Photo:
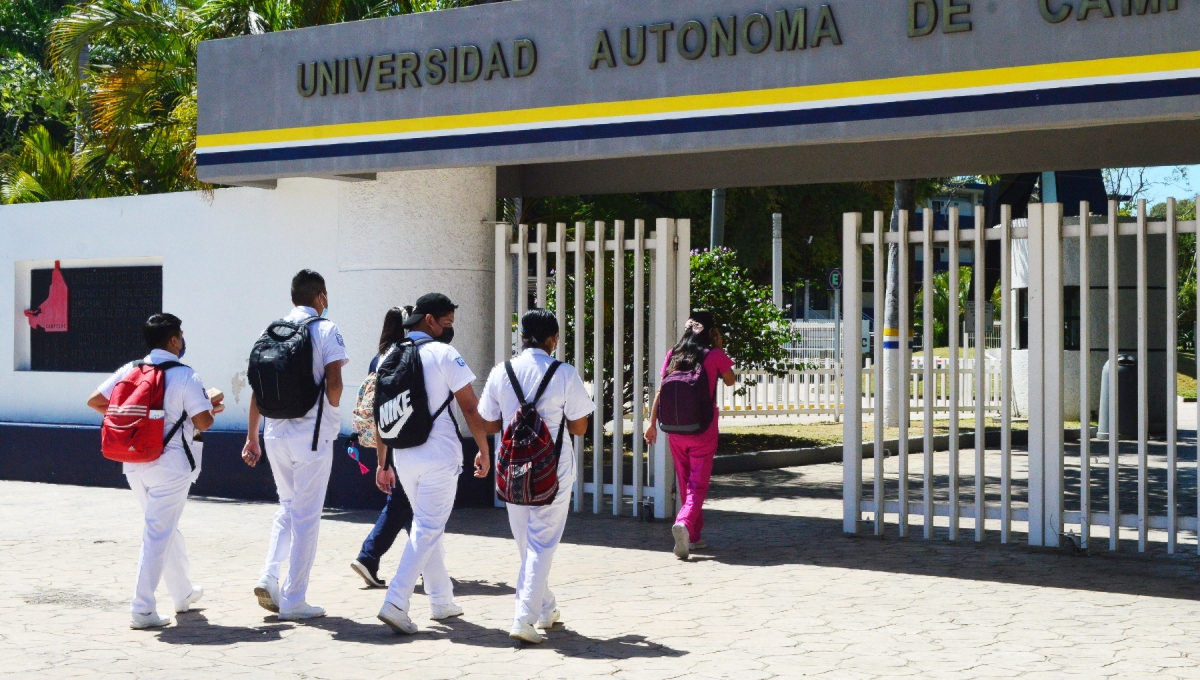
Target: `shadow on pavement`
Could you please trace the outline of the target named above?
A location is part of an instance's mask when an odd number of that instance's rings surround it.
[[[156,636],[159,641],[171,644],[208,646],[227,645],[249,642],[271,642],[281,640],[281,632],[292,629],[291,624],[270,624],[258,627],[223,626],[210,623],[200,610],[194,610],[177,615],[177,624],[163,629]]]

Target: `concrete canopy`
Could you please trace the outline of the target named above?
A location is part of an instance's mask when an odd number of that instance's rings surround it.
[[[818,5],[756,3],[752,0],[524,0],[203,43],[199,55],[198,173],[205,181],[237,184],[291,176],[352,176],[379,171],[439,167],[496,166],[499,196],[532,196],[866,180],[1115,166],[1178,164],[1200,162],[1200,4],[1175,0],[1029,0],[1022,2],[943,0],[834,0]]]

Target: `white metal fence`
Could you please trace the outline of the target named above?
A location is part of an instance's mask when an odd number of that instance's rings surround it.
[[[976,208],[975,229],[960,229],[958,210],[951,209],[949,230],[935,231],[928,211],[921,230],[909,231],[909,214],[901,212],[899,232],[886,231],[884,213],[875,213],[873,231],[863,233],[861,213],[844,216],[845,316],[855,319],[862,309],[862,273],[864,246],[871,250],[875,281],[884,281],[885,244],[924,248],[924,262],[932,262],[934,246],[949,248],[949,262],[957,262],[960,245],[974,248],[976,280],[984,280],[985,241],[999,240],[1001,285],[1006,297],[1002,309],[999,361],[999,443],[991,463],[999,467],[999,493],[987,493],[988,453],[983,427],[974,429],[973,473],[965,474],[974,502],[962,504],[958,420],[965,409],[958,396],[972,384],[977,393],[993,394],[984,363],[965,373],[958,361],[958,305],[948,305],[950,448],[944,484],[935,472],[931,428],[924,431],[922,471],[915,487],[909,471],[908,428],[913,404],[900,399],[898,472],[886,474],[882,418],[874,418],[875,442],[870,499],[864,498],[861,446],[865,398],[883,381],[883,365],[875,364],[870,380],[864,374],[857,329],[845,328],[845,372],[844,531],[855,533],[864,514],[871,513],[876,535],[885,532],[885,516],[894,516],[901,537],[910,532],[910,518],[921,518],[926,539],[934,534],[934,516],[948,518],[948,538],[955,539],[964,528],[973,528],[976,541],[984,540],[990,519],[1002,542],[1010,542],[1014,522],[1028,522],[1028,540],[1031,545],[1058,546],[1064,533],[1077,531],[1082,547],[1089,548],[1094,527],[1108,527],[1108,548],[1118,550],[1121,528],[1135,531],[1139,551],[1146,550],[1149,530],[1163,530],[1168,553],[1176,552],[1180,530],[1196,531],[1198,507],[1181,507],[1176,400],[1176,352],[1166,351],[1166,391],[1165,475],[1152,477],[1149,462],[1149,267],[1165,267],[1165,335],[1173,349],[1177,328],[1178,236],[1197,232],[1196,222],[1177,220],[1175,200],[1170,199],[1165,220],[1150,222],[1142,200],[1136,221],[1119,221],[1117,203],[1109,203],[1107,218],[1091,217],[1073,225],[1065,222],[1061,204],[1030,204],[1027,229],[1013,227],[1010,207],[1002,207],[998,226],[987,229],[983,209]],[[1133,406],[1137,409],[1136,462],[1122,461],[1120,437],[1109,437],[1103,488],[1091,463],[1098,453],[1088,421],[1093,342],[1089,306],[1095,283],[1087,278],[1098,260],[1089,254],[1103,248],[1107,307],[1103,325],[1107,330],[1107,359],[1116,367],[1121,324],[1137,323],[1137,404],[1120,404],[1117,377],[1109,381],[1109,422],[1119,431],[1119,410]],[[1028,384],[1029,404],[1027,508],[1014,508],[1014,459],[1011,432],[1013,308],[1011,243],[1028,238]],[[1064,391],[1064,285],[1080,284],[1080,395],[1082,454],[1078,458],[1078,500],[1067,504],[1063,407]],[[1136,237],[1136,312],[1119,311],[1118,236]],[[1121,513],[1121,473],[1136,473],[1136,513]],[[1063,248],[1072,239],[1079,250],[1079,281],[1064,281]],[[925,328],[933,327],[932,268],[926,268],[921,288]],[[900,337],[907,337],[913,307],[908,285],[899,286]],[[1166,235],[1163,262],[1150,262],[1146,241],[1151,235]],[[958,300],[958,269],[951,266],[949,300]],[[1107,512],[1093,508],[1093,493],[1107,491]],[[1149,498],[1165,497],[1165,513],[1151,515]],[[983,422],[987,404],[981,399],[972,404],[976,423]],[[898,258],[900,282],[910,281],[905,253]],[[933,382],[936,368],[930,363],[923,368],[925,385]],[[875,309],[883,309],[883,286],[875,287]],[[923,402],[924,420],[932,420],[935,402]],[[899,365],[907,364],[910,350],[901,342]],[[974,336],[984,337],[983,315],[978,316]],[[975,286],[975,305],[981,308],[985,291]],[[875,336],[875,357],[883,354],[883,337]],[[931,337],[925,336],[924,355],[932,354]],[[1081,215],[1090,215],[1088,203],[1081,204]],[[894,489],[896,501],[886,499]]]
[[[576,475],[574,508],[581,513],[590,494],[591,512],[640,515],[644,498],[652,499],[655,517],[665,517],[674,512],[674,474],[665,436],[648,452],[641,435],[649,396],[655,394],[659,368],[690,313],[690,220],[657,219],[654,230],[647,234],[645,221],[576,223],[570,240],[566,223],[556,223],[552,241],[547,224],[536,224],[532,241],[528,224],[514,228],[508,224],[496,225],[495,356],[497,363],[513,356],[515,323],[528,308],[531,292],[535,306],[545,307],[553,291],[554,309],[563,333],[555,358],[568,360],[567,338],[573,338],[569,357],[592,388],[596,414],[604,414],[608,405],[617,418],[594,417],[591,436],[575,437]],[[632,432],[626,433],[623,413],[631,413]],[[513,282],[511,257],[516,259],[518,276]],[[512,285],[516,285],[516,310],[512,309]],[[590,438],[591,460],[583,457]],[[625,398],[627,375],[632,398]],[[631,469],[631,480],[625,477],[627,460]],[[627,315],[633,328],[626,329]],[[611,380],[603,380],[607,369]],[[632,285],[627,288],[627,271]]]

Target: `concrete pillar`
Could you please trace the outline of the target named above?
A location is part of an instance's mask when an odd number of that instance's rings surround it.
[[[337,238],[338,292],[331,302],[331,316],[337,320],[344,336],[358,344],[377,342],[385,312],[394,305],[413,304],[422,293],[443,292],[457,304],[454,344],[478,378],[475,387],[480,390],[493,363],[494,226],[483,222],[495,220],[495,168],[485,167],[379,173],[377,181],[339,185]],[[355,346],[353,354],[363,365],[350,367],[346,383],[356,388],[375,349]]]
[[[783,308],[782,286],[782,213],[772,213],[772,279],[773,303],[776,307]]]

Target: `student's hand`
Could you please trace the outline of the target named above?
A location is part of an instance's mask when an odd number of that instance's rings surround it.
[[[225,406],[223,402],[225,397],[222,391],[216,388],[210,388],[207,392],[207,396],[208,396],[212,405],[211,411],[215,416],[225,410]]]
[[[644,437],[647,443],[651,445],[655,445],[657,438],[657,423],[651,422],[644,433]]]
[[[261,449],[256,437],[252,438],[248,438],[242,452],[242,457],[248,466],[254,468],[262,455]]]
[[[390,495],[395,487],[396,480],[394,470],[380,467],[376,472],[376,483],[378,488],[383,492]]]
[[[487,476],[490,468],[490,456],[487,452],[481,451],[476,455],[474,468],[475,468],[474,476],[477,478],[483,478]]]

